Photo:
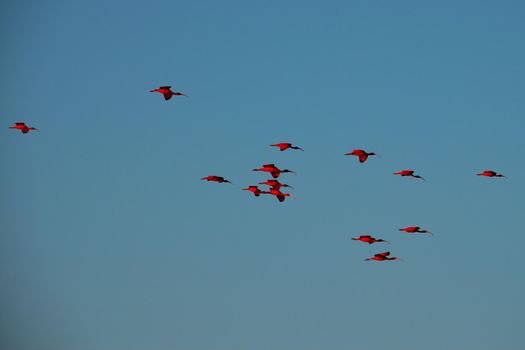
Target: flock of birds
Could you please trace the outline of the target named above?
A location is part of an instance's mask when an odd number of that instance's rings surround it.
[[[252,169],[252,171],[269,173],[273,178],[257,184],[269,186],[267,190],[262,190],[256,185],[251,185],[242,189],[253,193],[256,198],[262,195],[272,195],[276,197],[279,202],[284,202],[286,197],[290,197],[289,193],[280,192],[282,188],[293,188],[291,185],[281,183],[277,179],[284,173],[296,173],[288,169],[280,169],[274,164],[265,164],[258,168]],[[150,91],[162,94],[165,100],[169,100],[174,96],[180,96],[189,97],[181,92],[175,92],[171,90],[171,86],[162,86],[158,88]],[[365,163],[370,156],[378,156],[378,154],[371,152],[367,152],[361,149],[354,149],[353,151],[345,154],[345,155],[358,157],[359,163]],[[352,240],[359,241],[370,245],[376,243],[391,243],[383,239],[378,239],[368,235],[361,235],[358,237],[353,237]],[[384,251],[364,260],[382,261],[391,260],[403,260],[398,257],[390,257],[390,251]],[[24,134],[34,131],[38,131],[37,128],[28,126],[23,122],[17,122],[8,128],[19,130]],[[414,233],[431,234],[433,233],[418,226],[408,226],[398,230],[408,233]],[[269,145],[272,147],[277,147],[281,151],[285,151],[291,149],[305,151],[301,148],[293,145],[287,142],[283,142]],[[405,169],[392,174],[404,177],[411,177],[423,180],[426,180],[419,175],[415,175],[414,170]],[[203,180],[220,183],[233,183],[221,176],[213,175],[207,175],[200,180]],[[476,176],[493,177],[505,177],[504,175],[491,170],[485,170]]]

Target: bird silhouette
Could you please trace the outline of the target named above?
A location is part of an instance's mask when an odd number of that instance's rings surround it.
[[[282,170],[276,167],[275,164],[265,164],[260,168],[252,169],[252,171],[257,171],[268,172],[273,176],[271,177],[278,178],[281,174],[282,173],[296,173],[292,171],[287,169]]]
[[[433,233],[427,230],[420,229],[422,228],[418,226],[410,226],[408,227],[407,227],[399,229],[399,231],[403,231],[409,233],[426,233],[433,234]]]
[[[404,170],[397,172],[393,173],[393,174],[403,176],[401,177],[409,176],[420,179],[425,180],[424,178],[418,175],[414,175],[414,171],[412,170]]]
[[[286,199],[284,198],[290,196],[291,195],[287,193],[283,193],[276,189],[272,188],[271,188],[269,192],[263,192],[264,194],[268,194],[273,195],[281,202],[282,202]]]
[[[361,149],[355,149],[351,152],[347,153],[344,154],[346,155],[350,155],[359,157],[358,158],[360,163],[364,163],[368,158],[370,156],[378,156],[376,153],[372,152],[369,153]]]
[[[388,257],[390,254],[390,252],[386,251],[388,252],[379,253],[374,255],[373,257],[365,259],[366,261],[373,260],[377,261],[392,260],[402,260],[401,258],[395,257]]]
[[[257,197],[261,195],[259,194],[264,194],[268,192],[262,191],[256,186],[250,186],[246,188],[241,189],[244,190],[246,190],[251,192]]]
[[[507,177],[502,174],[499,174],[494,171],[490,170],[485,170],[481,173],[476,174],[477,176],[494,177],[505,177],[505,178]]]
[[[200,180],[205,180],[214,182],[223,183],[230,183],[231,185],[231,182],[220,176],[210,175],[205,177],[204,177]]]
[[[34,130],[38,131],[39,130],[33,127],[29,127],[23,122],[17,122],[8,128],[20,130],[21,132],[25,134],[32,130]]]
[[[281,150],[279,151],[284,151],[290,148],[291,149],[304,151],[302,148],[294,146],[290,143],[278,143],[276,144],[271,144],[270,146],[278,147]]]
[[[150,92],[156,92],[161,93],[164,97],[165,100],[169,100],[170,99],[174,96],[183,96],[188,97],[188,96],[180,92],[174,92],[171,90],[171,86],[162,86],[158,88],[153,90],[150,90]]]
[[[281,184],[278,180],[270,179],[264,182],[260,182],[257,184],[264,184],[269,186],[272,188],[279,190],[283,187],[293,188],[293,187],[287,184]]]
[[[352,240],[357,240],[362,242],[371,244],[379,242],[382,242],[391,243],[387,241],[386,240],[373,238],[372,236],[368,235],[362,235],[358,237],[353,237]]]

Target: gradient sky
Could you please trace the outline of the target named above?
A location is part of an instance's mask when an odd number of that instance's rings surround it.
[[[525,98],[525,4],[521,1],[158,1],[19,1],[4,1],[0,6],[1,73],[0,133],[2,169],[0,213],[1,349],[14,350],[313,350],[323,349],[464,350],[524,350],[525,296],[523,212],[525,192]],[[296,188],[283,204],[268,196],[256,198],[240,188],[269,178],[249,170],[268,162],[297,171],[281,178]],[[147,92],[161,85],[169,85],[191,96],[164,101],[161,95]],[[363,164],[342,154],[359,147],[382,155]],[[366,233],[392,241],[391,246],[366,245],[349,238]],[[368,262],[363,259],[387,249],[405,262]],[[396,229],[415,224],[434,231],[435,236],[411,236]],[[24,135],[7,127],[20,120],[41,130]],[[306,150],[281,152],[267,145],[287,140]],[[413,168],[428,181],[393,176],[391,172]],[[234,185],[203,182],[199,178],[212,174],[226,176]],[[509,179],[476,177],[485,168],[503,172]]]

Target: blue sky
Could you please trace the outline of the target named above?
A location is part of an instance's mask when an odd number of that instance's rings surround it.
[[[105,350],[378,349],[523,349],[524,301],[523,253],[524,141],[525,5],[518,1],[441,1],[331,1],[327,2],[165,1],[51,1],[6,1],[1,6],[2,75],[0,112],[2,176],[0,275],[2,279],[2,348],[32,350]],[[266,175],[249,171],[268,162],[298,172],[281,177],[295,188],[284,204],[269,197],[256,198],[240,188],[266,180]],[[148,90],[167,84],[191,96],[167,101]],[[359,147],[382,155],[363,164],[342,154]],[[366,233],[392,241],[391,246],[366,245],[349,238]],[[387,249],[405,262],[364,262],[365,258]],[[409,236],[396,229],[416,224],[434,232],[435,236]],[[20,120],[41,130],[26,136],[7,127]],[[268,144],[289,141],[306,150],[279,152]],[[489,168],[503,173],[508,179],[479,178],[473,174]],[[428,181],[392,176],[401,169],[414,169]],[[205,175],[222,175],[234,185],[200,182]]]

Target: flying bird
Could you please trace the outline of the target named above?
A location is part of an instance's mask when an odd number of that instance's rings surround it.
[[[150,90],[150,92],[157,92],[161,93],[164,97],[165,100],[169,100],[170,99],[174,96],[183,96],[188,97],[188,96],[180,92],[174,92],[171,90],[171,86],[162,86],[158,88],[153,90]]]
[[[372,152],[369,153],[361,149],[355,149],[351,152],[347,153],[345,153],[345,155],[349,155],[356,156],[359,158],[359,162],[362,163],[363,163],[367,160],[368,156],[378,156],[376,153]]]
[[[38,131],[39,130],[33,127],[29,127],[23,122],[16,122],[15,124],[9,127],[9,128],[13,129],[17,129],[21,131],[23,134],[27,133],[32,130],[34,130]]]
[[[411,227],[407,227],[399,229],[399,231],[403,231],[409,233],[426,233],[433,234],[433,233],[427,230],[420,229],[422,228],[418,226],[409,226]]]
[[[352,240],[357,240],[362,242],[371,244],[379,242],[382,242],[391,243],[387,241],[382,239],[378,239],[374,238],[369,235],[362,235],[358,237],[353,237]]]
[[[418,175],[414,175],[414,171],[412,170],[404,170],[397,172],[393,173],[393,174],[403,176],[401,177],[409,176],[420,179],[425,180],[424,178]]]
[[[388,252],[379,253],[374,255],[373,257],[365,259],[366,261],[373,260],[377,261],[392,260],[402,260],[401,258],[395,257],[388,257],[390,254],[390,252],[386,251]]]
[[[273,176],[271,177],[278,178],[281,174],[282,173],[296,173],[292,171],[287,169],[282,170],[276,167],[275,164],[264,164],[261,168],[253,169],[251,170],[254,171],[259,171],[268,172]]]
[[[505,177],[505,178],[507,177],[502,174],[499,174],[494,171],[490,170],[485,170],[481,173],[476,174],[477,176],[494,177]]]
[[[264,194],[268,192],[262,191],[256,186],[250,186],[246,188],[241,189],[244,190],[246,190],[251,192],[257,197],[261,195],[259,194]]]
[[[281,202],[282,202],[286,199],[284,198],[290,196],[291,195],[287,193],[283,193],[276,189],[272,188],[271,188],[269,192],[263,192],[264,194],[268,194],[276,196],[277,199]]]
[[[231,185],[231,182],[220,176],[210,175],[205,177],[204,177],[200,180],[204,180],[211,181],[221,183],[230,183]]]
[[[260,184],[264,184],[270,186],[270,187],[275,189],[280,190],[280,188],[285,187],[292,188],[293,190],[293,187],[287,184],[282,184],[277,180],[271,179],[267,180],[268,181],[257,183]]]
[[[302,148],[294,146],[290,143],[279,143],[275,144],[271,144],[270,146],[278,147],[281,150],[279,151],[284,151],[290,148],[291,149],[299,150],[304,151]]]

